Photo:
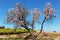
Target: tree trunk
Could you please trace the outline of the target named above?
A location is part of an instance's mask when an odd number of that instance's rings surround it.
[[[32,29],[31,36],[33,40],[34,40],[33,29],[34,31],[34,20],[32,20],[32,24],[31,27],[32,25]]]
[[[21,26],[29,31],[31,30],[26,26],[26,24],[23,25],[25,26],[21,25]]]
[[[43,27],[46,17],[45,17],[41,25],[41,27],[40,34],[43,30]]]
[[[27,25],[26,21],[26,17],[24,13],[23,12],[22,19],[24,22],[24,26],[21,27],[23,27],[29,31],[30,31],[30,30]]]
[[[34,25],[34,20],[32,20],[32,24],[31,27],[32,25],[32,30],[30,32],[29,30],[30,34],[23,39],[27,40],[29,39],[29,38],[33,40],[34,40],[35,35],[33,35]]]

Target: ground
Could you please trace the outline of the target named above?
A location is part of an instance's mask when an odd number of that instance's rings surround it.
[[[39,34],[37,38],[34,39],[38,40],[36,39],[41,40],[60,40],[60,33],[54,32],[41,32],[43,33]],[[24,38],[26,37],[26,36],[30,34],[31,33],[21,33],[23,34],[18,34],[6,35],[0,35],[0,38],[21,38],[19,39]],[[34,32],[33,34],[36,36],[39,32]]]

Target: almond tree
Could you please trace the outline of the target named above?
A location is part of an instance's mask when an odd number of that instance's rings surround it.
[[[19,26],[23,27],[28,30],[29,30],[28,25],[27,27],[26,17],[28,14],[28,10],[24,7],[18,3],[16,3],[15,7],[8,10],[8,12],[6,18],[6,22],[9,23],[13,23],[17,26],[14,27],[17,28]]]
[[[44,17],[43,21],[42,21],[40,33],[42,32],[44,23],[47,21],[48,21],[56,17],[54,9],[53,9],[51,4],[48,2],[45,6],[43,15]]]
[[[39,22],[39,19],[40,13],[39,9],[35,8],[32,12],[32,22],[31,20],[32,24],[31,22],[32,30],[34,30],[34,24],[35,22]]]
[[[28,40],[28,38],[32,38],[33,40],[37,37],[33,34],[34,27],[34,23],[37,22],[39,23],[39,20],[40,12],[38,8],[34,8],[33,11],[32,9],[30,13],[32,14],[32,19],[30,23],[30,25],[32,29],[32,31],[30,31],[30,35],[26,36],[25,39],[26,40]]]
[[[31,23],[32,29],[32,36],[33,40],[34,40],[33,29],[34,31],[34,23],[37,22],[39,23],[39,19],[40,13],[39,9],[35,8],[33,11],[32,16],[32,25]],[[36,37],[36,36],[35,35],[35,37]]]

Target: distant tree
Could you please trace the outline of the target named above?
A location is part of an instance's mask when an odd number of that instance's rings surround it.
[[[17,28],[19,26],[23,27],[28,30],[29,30],[28,26],[27,25],[26,17],[28,14],[28,10],[24,7],[18,3],[16,3],[15,7],[8,10],[8,12],[6,18],[6,22],[8,23],[12,23],[16,25],[15,28]]]
[[[56,33],[56,31],[52,31],[55,33]]]
[[[5,26],[0,26],[0,29],[5,28]]]

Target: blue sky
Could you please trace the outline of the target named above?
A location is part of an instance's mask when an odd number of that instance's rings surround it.
[[[44,30],[47,31],[54,31],[54,30],[58,32],[60,32],[60,0],[0,0],[0,26],[5,26],[11,28],[14,26],[10,26],[13,24],[5,24],[4,21],[6,20],[4,20],[7,13],[8,9],[13,8],[18,1],[20,3],[28,9],[40,8],[41,12],[42,11],[46,3],[49,2],[53,5],[52,6],[55,10],[55,12],[57,16],[54,20],[50,21],[50,23],[46,24],[48,23],[44,24]],[[39,30],[40,28],[40,24],[35,24],[35,29]],[[53,23],[52,24],[52,22],[53,22]]]

